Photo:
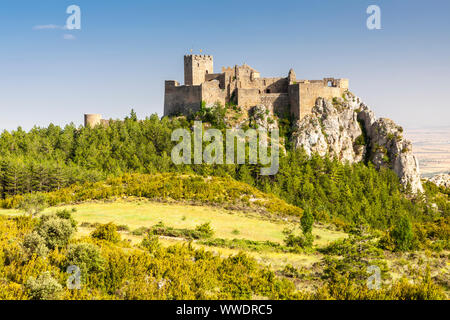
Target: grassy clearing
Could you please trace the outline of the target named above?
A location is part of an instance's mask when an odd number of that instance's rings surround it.
[[[145,201],[118,201],[114,202],[94,202],[57,208],[59,209],[68,209],[77,208],[73,215],[79,223],[85,222],[92,223],[104,223],[113,222],[118,225],[126,225],[132,230],[142,227],[150,227],[161,221],[166,225],[176,228],[194,229],[198,225],[209,222],[215,231],[214,238],[233,239],[246,239],[260,241],[268,240],[273,242],[282,243],[284,238],[283,229],[295,227],[295,224],[281,220],[269,220],[256,214],[251,214],[238,211],[232,211],[221,208],[208,206],[196,206],[181,204],[173,204]],[[346,233],[320,228],[314,228],[313,234],[316,236],[315,245],[322,246],[332,241],[345,237]],[[20,214],[15,210],[0,210],[0,214],[9,215]],[[48,208],[44,213],[54,212],[56,208]],[[237,235],[235,230],[240,231]]]
[[[284,235],[283,230],[297,226],[299,224],[281,219],[272,219],[253,213],[228,210],[218,207],[155,202],[144,200],[119,200],[114,202],[90,202],[74,205],[48,208],[43,213],[50,213],[60,209],[77,209],[72,214],[79,224],[84,222],[93,223],[104,223],[113,222],[117,225],[127,225],[131,231],[143,227],[151,227],[161,221],[166,225],[176,228],[194,229],[198,225],[209,222],[215,232],[214,238],[233,239],[245,239],[259,241],[270,241],[283,244]],[[260,263],[269,267],[274,270],[282,270],[286,264],[290,264],[297,268],[311,268],[313,264],[321,260],[321,254],[307,254],[261,251],[244,251],[249,255],[253,257]],[[347,237],[346,233],[330,230],[320,226],[313,229],[315,239],[314,246],[324,246],[333,241]],[[203,245],[193,242],[194,247],[212,251],[223,257],[238,253],[243,250]],[[183,239],[179,239],[164,237],[160,237],[160,241],[163,246],[173,245],[177,243],[188,243]],[[129,232],[121,232],[122,238],[128,240],[133,244],[139,244],[143,237],[133,235]],[[89,236],[93,229],[86,227],[79,227],[77,237]],[[15,210],[0,210],[0,215],[15,215],[22,214]]]
[[[281,219],[275,220],[270,220],[255,213],[232,211],[217,207],[179,204],[171,204],[142,200],[130,201],[120,200],[113,202],[90,202],[76,205],[47,208],[42,214],[50,213],[60,209],[77,209],[72,214],[79,224],[83,222],[94,223],[104,223],[113,222],[117,225],[126,225],[132,230],[142,227],[151,227],[161,221],[166,225],[176,228],[192,229],[203,223],[210,222],[215,232],[214,238],[233,239],[246,239],[260,241],[270,241],[282,244],[285,236],[282,231],[287,228],[292,228],[296,224]],[[293,253],[244,251],[249,255],[253,257],[260,263],[269,267],[274,270],[282,270],[287,263],[299,268],[303,267],[309,268],[321,259],[320,254],[303,254]],[[322,228],[314,228],[315,245],[323,246],[332,241],[346,237],[345,233],[326,229]],[[223,257],[236,254],[243,250],[202,245],[194,242],[194,247],[212,251]],[[179,239],[164,237],[160,237],[160,241],[163,246],[168,246],[180,243],[188,243],[183,239]],[[133,235],[128,232],[121,232],[122,238],[128,240],[133,244],[139,244],[143,237]],[[93,229],[85,227],[78,227],[77,237],[89,236]],[[0,210],[0,215],[15,215],[22,214],[15,210]]]

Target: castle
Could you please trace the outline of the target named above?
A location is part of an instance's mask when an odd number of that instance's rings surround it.
[[[199,110],[203,102],[208,106],[219,103],[223,106],[230,102],[242,107],[247,108],[259,105],[263,105],[273,113],[281,115],[291,114],[295,119],[300,119],[310,113],[318,97],[329,99],[341,96],[348,89],[349,79],[325,78],[321,80],[303,80],[297,79],[294,70],[290,70],[287,77],[269,78],[261,78],[260,73],[246,64],[238,66],[223,68],[221,73],[214,73],[213,64],[213,57],[209,55],[185,55],[184,60],[184,86],[173,80],[165,80],[164,116],[182,114],[186,115]],[[85,114],[85,126],[93,127],[98,124],[108,125],[108,120],[103,120],[100,114]]]
[[[348,88],[348,79],[325,78],[321,80],[303,80],[297,79],[294,70],[290,70],[287,77],[269,78],[262,78],[258,71],[246,65],[223,68],[221,73],[214,73],[213,66],[213,57],[209,55],[185,55],[184,60],[184,85],[180,85],[177,81],[171,80],[165,81],[164,116],[180,114],[186,114],[199,110],[203,101],[208,106],[219,103],[223,106],[230,102],[242,107],[251,107],[259,105],[263,105],[274,113],[281,114],[291,114],[298,120],[310,113],[318,97],[330,99],[334,97],[340,97]]]

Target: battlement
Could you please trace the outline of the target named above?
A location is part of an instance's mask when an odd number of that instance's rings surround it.
[[[209,55],[201,55],[191,54],[189,55],[184,55],[185,59],[190,59],[198,61],[203,60],[208,60],[213,61],[213,56]]]

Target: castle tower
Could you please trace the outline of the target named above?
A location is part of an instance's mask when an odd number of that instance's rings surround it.
[[[92,128],[101,123],[102,123],[102,116],[99,114],[85,114],[84,117],[84,121],[85,127],[92,127]]]
[[[199,85],[205,81],[205,74],[213,74],[213,57],[209,55],[185,55],[184,58],[185,85]]]

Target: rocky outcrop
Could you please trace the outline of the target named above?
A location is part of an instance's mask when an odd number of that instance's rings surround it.
[[[434,183],[438,186],[441,186],[446,188],[450,188],[450,174],[446,173],[448,174],[439,174],[434,176],[429,179],[429,181]]]
[[[263,128],[270,131],[276,128],[278,128],[278,124],[273,114],[270,109],[263,105],[258,105],[250,109],[250,122],[254,122],[256,128]]]
[[[353,108],[342,108],[338,105],[334,105],[329,101],[319,98],[311,114],[298,121],[294,136],[294,143],[296,147],[303,147],[308,154],[317,153],[322,156],[329,154],[337,156],[339,160],[352,162],[357,162],[362,160],[364,156],[364,147],[354,142],[363,134],[358,121],[356,113]]]
[[[352,163],[363,161],[372,161],[377,168],[384,167],[389,167],[397,174],[402,184],[406,187],[410,187],[413,194],[423,190],[420,178],[418,159],[412,153],[411,142],[403,138],[403,129],[391,120],[383,118],[376,119],[374,113],[357,97],[350,93],[346,93],[343,98],[335,98],[331,101],[319,98],[311,114],[297,122],[293,139],[296,148],[304,148],[307,154],[317,153],[322,156],[328,154],[337,158],[342,161]]]

